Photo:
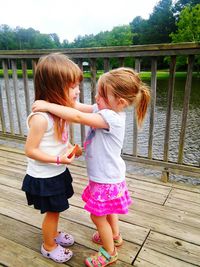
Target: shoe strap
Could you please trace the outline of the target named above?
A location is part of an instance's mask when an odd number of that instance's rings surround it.
[[[111,255],[102,247],[100,247],[99,252],[109,261],[111,259]]]

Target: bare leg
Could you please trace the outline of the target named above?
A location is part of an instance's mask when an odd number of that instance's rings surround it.
[[[109,223],[112,229],[113,236],[114,238],[119,236],[119,228],[118,219],[118,215],[116,214],[109,214],[111,215],[107,215],[107,220]]]
[[[54,241],[56,234],[57,236],[57,230],[59,217],[59,213],[55,212],[46,212],[45,218],[44,218],[42,226],[42,230],[44,243],[44,248],[49,251],[53,250],[57,245],[56,244],[55,239]]]
[[[112,228],[107,220],[107,216],[96,216],[92,214],[91,213],[91,218],[94,223],[96,226],[99,233],[100,237],[101,238],[104,249],[111,255],[114,253],[115,249],[113,238]]]

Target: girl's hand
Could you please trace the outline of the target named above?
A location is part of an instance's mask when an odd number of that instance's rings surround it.
[[[75,155],[74,155],[70,158],[69,159],[67,154],[65,154],[60,156],[60,160],[61,164],[71,164],[75,157]]]
[[[48,108],[49,102],[42,100],[38,100],[34,102],[32,106],[32,111],[35,112],[39,111],[43,112],[48,111]]]

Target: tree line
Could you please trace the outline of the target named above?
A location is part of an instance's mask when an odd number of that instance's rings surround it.
[[[171,0],[160,0],[154,8],[148,19],[144,19],[139,16],[135,17],[128,25],[116,26],[110,31],[101,32],[95,35],[93,34],[82,36],[77,36],[72,43],[66,39],[61,42],[57,33],[43,34],[32,28],[25,29],[19,26],[13,29],[7,25],[4,24],[0,25],[0,50],[10,50],[45,49],[68,48],[102,47],[109,46],[118,46],[137,45],[148,44],[165,43],[188,42],[196,42],[200,41],[200,0],[178,0],[174,2]]]

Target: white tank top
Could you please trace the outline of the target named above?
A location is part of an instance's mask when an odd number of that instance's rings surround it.
[[[46,132],[45,132],[43,137],[39,146],[40,150],[50,155],[57,156],[61,155],[65,153],[66,153],[68,142],[69,142],[68,137],[68,126],[65,127],[65,130],[63,136],[63,142],[56,140],[54,136],[54,122],[52,117],[49,113],[41,112],[35,112],[37,113],[32,113],[28,116],[27,121],[27,127],[29,131],[29,121],[32,116],[36,114],[40,114],[41,115],[47,120],[48,124]],[[47,178],[55,176],[60,174],[65,171],[66,167],[66,165],[60,164],[62,165],[58,165],[55,163],[46,163],[29,158],[28,159],[27,174],[36,178]]]

